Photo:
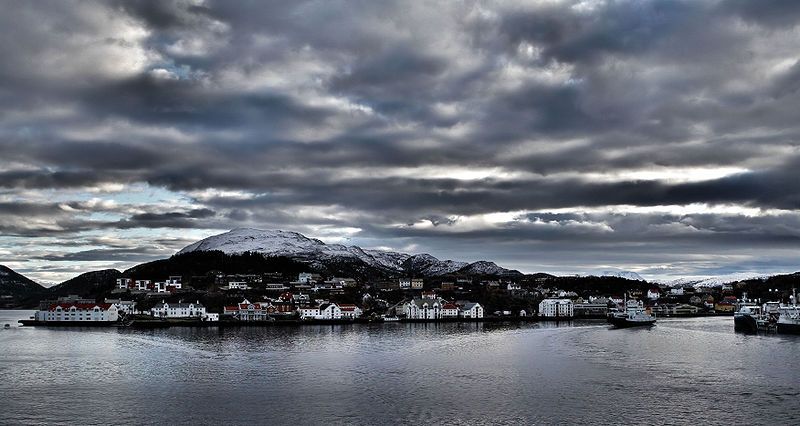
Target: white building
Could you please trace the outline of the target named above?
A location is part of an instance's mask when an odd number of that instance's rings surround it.
[[[324,303],[315,307],[306,307],[297,309],[303,319],[330,320],[337,320],[343,317],[341,308],[336,303]]]
[[[239,281],[232,281],[228,283],[227,289],[230,290],[236,289],[241,290],[246,290],[250,288],[247,282]]]
[[[119,289],[124,289],[133,288],[133,280],[129,278],[118,278],[116,281],[118,290]]]
[[[321,280],[321,276],[319,274],[311,273],[300,273],[298,276],[298,282],[301,283],[308,284],[316,282]]]
[[[109,303],[115,306],[120,314],[132,314],[135,312],[136,302],[134,301],[127,301],[119,299],[105,299],[105,303]]]
[[[341,311],[341,318],[350,319],[355,319],[360,317],[363,313],[362,309],[357,306],[353,304],[340,304],[339,307]]]
[[[153,317],[166,318],[202,318],[207,317],[206,308],[198,301],[195,303],[166,303],[162,301],[162,303],[151,308],[151,314]]]
[[[459,314],[459,308],[457,304],[451,303],[444,303],[442,306],[442,312],[441,314],[442,318],[458,318]]]
[[[507,290],[510,291],[516,291],[521,290],[521,286],[518,284],[513,283],[509,283],[507,286]]]
[[[543,299],[539,305],[539,316],[545,318],[572,318],[574,315],[574,305],[572,301],[568,299]]]
[[[657,300],[661,295],[660,289],[656,288],[652,288],[648,290],[647,294],[647,298],[651,300]]]
[[[113,304],[107,303],[57,303],[52,305],[45,311],[37,311],[34,318],[39,321],[52,322],[114,322],[118,320],[119,316],[117,308]]]
[[[405,304],[404,311],[407,319],[420,319],[433,320],[442,318],[442,305],[440,301],[436,299],[418,299],[416,298]]]
[[[407,289],[411,287],[411,279],[409,278],[402,278],[398,280],[399,284],[399,287],[402,289]]]
[[[675,288],[671,288],[670,291],[670,295],[680,296],[684,295],[684,288],[682,287],[679,287]]]
[[[138,290],[143,290],[141,291],[147,290],[151,288],[152,282],[151,280],[136,280],[135,283],[135,288]]]
[[[460,314],[464,318],[484,318],[484,309],[479,303],[475,302],[468,302],[462,306]]]
[[[270,319],[269,314],[275,311],[272,304],[268,302],[264,303],[252,303],[245,298],[241,303],[231,306],[225,306],[223,312],[224,315],[231,316],[241,321],[264,321]]]

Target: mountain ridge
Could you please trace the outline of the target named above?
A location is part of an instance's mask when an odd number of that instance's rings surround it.
[[[333,262],[352,261],[356,260],[371,268],[390,274],[403,275],[418,275],[428,277],[434,277],[457,273],[481,275],[522,276],[521,272],[501,267],[492,262],[484,260],[470,263],[451,260],[441,260],[427,253],[413,255],[392,251],[366,250],[357,246],[347,246],[339,244],[329,244],[293,231],[273,230],[264,230],[249,228],[237,228],[230,231],[208,237],[186,246],[176,254],[180,255],[196,251],[220,251],[227,254],[238,254],[246,252],[254,252],[269,256],[282,256],[314,264],[323,265]]]

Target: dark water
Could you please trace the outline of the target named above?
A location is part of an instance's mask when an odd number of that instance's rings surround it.
[[[13,323],[11,330],[0,330],[0,423],[143,424],[408,424],[412,423],[479,424],[584,424],[609,423],[666,424],[800,424],[800,373],[800,338],[777,336],[747,336],[733,333],[732,318],[663,319],[652,329],[611,330],[606,324],[587,322],[557,327],[552,324],[509,325],[443,324],[387,324],[375,326],[309,326],[298,328],[182,329],[143,331],[108,329],[57,329],[16,327],[16,319],[29,316],[27,311],[0,311],[0,324]]]

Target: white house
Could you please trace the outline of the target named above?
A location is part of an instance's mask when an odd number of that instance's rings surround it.
[[[684,295],[684,288],[682,287],[678,287],[674,288],[671,288],[670,291],[670,295],[680,296]]]
[[[149,280],[136,280],[135,283],[135,288],[138,290],[148,290],[151,286],[153,281]]]
[[[181,302],[177,303],[166,303],[162,301],[162,304],[159,304],[151,308],[151,314],[153,317],[166,318],[203,318],[207,316],[206,308],[198,301],[195,303],[185,303]]]
[[[341,311],[341,318],[352,319],[360,318],[363,313],[362,309],[357,306],[353,304],[340,304],[339,307]]]
[[[34,318],[39,321],[52,322],[116,322],[119,318],[118,310],[113,304],[107,303],[57,303],[52,305],[45,311],[37,311]]]
[[[308,284],[316,282],[321,280],[322,277],[318,274],[312,273],[300,273],[298,276],[298,282]]]
[[[133,280],[129,278],[119,278],[116,280],[117,286],[117,288],[122,289],[134,288],[133,287]]]
[[[224,306],[223,314],[226,315],[231,316],[241,321],[264,321],[268,319],[270,314],[274,309],[271,303],[252,303],[245,298],[242,302],[236,305],[228,306]]]
[[[661,297],[661,293],[659,288],[650,288],[647,293],[647,298],[651,300],[656,300]]]
[[[132,314],[135,312],[136,302],[134,301],[127,301],[119,299],[105,299],[105,303],[109,303],[115,306],[120,314]]]
[[[318,319],[329,320],[342,318],[342,312],[340,308],[337,304],[333,303],[329,303],[327,304],[320,305],[319,310],[319,315]]]
[[[464,304],[461,310],[461,316],[464,318],[484,318],[484,308],[478,303],[469,302]]]
[[[568,299],[555,299],[549,298],[541,301],[539,305],[539,316],[545,318],[572,318],[574,315],[574,305],[572,301]]]
[[[459,314],[459,308],[457,304],[451,303],[446,303],[442,305],[442,312],[441,314],[442,318],[458,318]]]
[[[507,290],[510,291],[516,291],[521,290],[521,286],[518,284],[513,283],[509,283],[507,286]]]
[[[343,318],[343,314],[341,309],[337,304],[327,302],[314,307],[302,307],[297,309],[302,319],[331,320],[337,320]]]
[[[230,290],[237,289],[242,290],[246,290],[250,288],[247,282],[236,281],[232,281],[228,283],[227,289]]]
[[[402,289],[406,289],[411,287],[411,279],[409,278],[403,278],[399,279],[399,287]]]
[[[440,301],[436,299],[420,299],[416,298],[405,304],[404,311],[407,319],[442,319],[442,305]]]

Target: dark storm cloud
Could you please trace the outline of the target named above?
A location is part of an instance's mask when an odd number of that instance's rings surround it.
[[[415,238],[433,248],[461,250],[457,239],[473,238],[485,247],[529,240],[561,245],[644,244],[665,251],[693,242],[709,252],[742,239],[781,248],[794,243],[799,194],[797,189],[800,89],[795,28],[800,19],[796,1],[632,1],[499,3],[273,2],[174,1],[38,2],[7,4],[0,19],[0,139],[0,231],[4,235],[43,236],[156,229],[224,229],[241,225],[305,230],[358,228],[357,238],[413,243]],[[725,206],[730,212],[685,215],[642,212],[620,217],[615,208],[691,205]],[[64,261],[134,259],[138,248],[116,247],[110,241],[97,251],[62,255]],[[524,212],[516,222],[490,226],[473,217],[514,210]],[[722,167],[732,171],[708,177],[658,177],[676,168],[690,173]],[[749,217],[736,212],[736,208],[782,210]],[[136,184],[161,192],[148,198],[129,191]],[[655,177],[640,180],[632,173],[654,169]],[[427,229],[400,225],[421,222],[435,224]],[[626,249],[632,258],[645,250]],[[478,221],[466,227],[463,216]],[[88,198],[115,199],[104,204]],[[511,250],[497,253],[514,258]]]

